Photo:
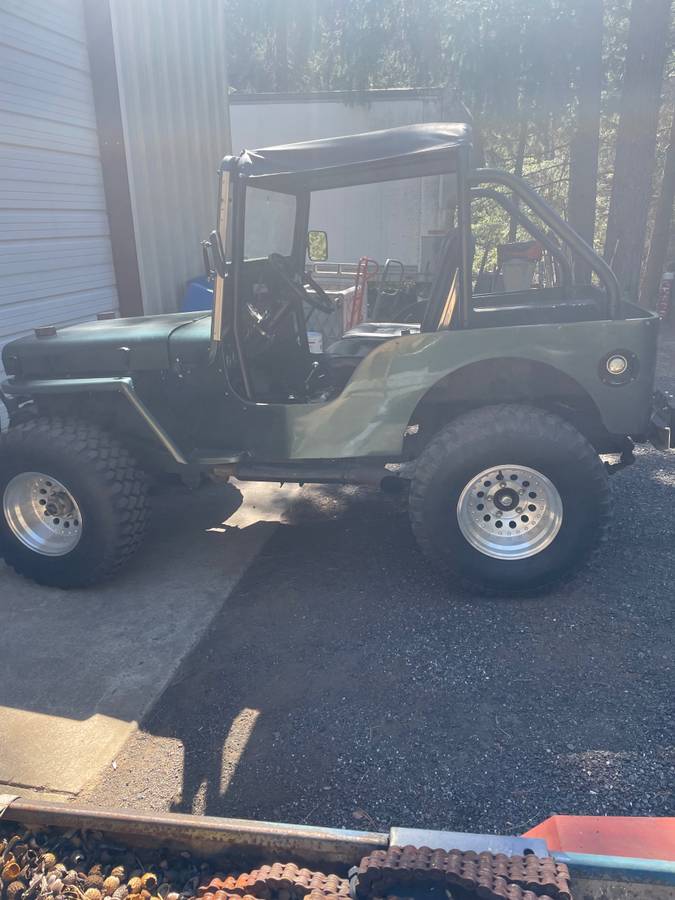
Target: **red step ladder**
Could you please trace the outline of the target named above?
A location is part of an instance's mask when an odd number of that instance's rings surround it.
[[[360,258],[357,268],[355,280],[355,289],[353,298],[348,314],[345,331],[351,329],[364,320],[364,299],[367,281],[376,275],[379,270],[379,264],[373,259],[365,256]]]

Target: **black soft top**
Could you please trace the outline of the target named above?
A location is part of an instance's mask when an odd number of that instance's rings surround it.
[[[364,133],[243,151],[238,157],[225,157],[222,168],[237,171],[249,179],[252,185],[271,190],[293,193],[309,190],[320,190],[401,178],[450,173],[456,170],[458,150],[471,144],[471,127],[463,123],[426,123]]]

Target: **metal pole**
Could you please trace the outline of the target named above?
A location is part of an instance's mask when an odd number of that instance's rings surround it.
[[[240,288],[240,272],[243,261],[245,225],[245,181],[239,173],[235,172],[232,177],[232,193],[233,197],[232,222],[232,273],[233,287],[232,292],[233,314],[233,335],[246,398],[252,400],[253,396],[246,363],[243,344],[240,337],[240,309],[241,305]]]
[[[458,154],[457,171],[457,203],[458,217],[457,221],[460,239],[460,294],[461,328],[466,329],[470,327],[471,321],[472,299],[471,254],[471,203],[468,178],[469,174],[469,165],[468,148],[461,148]]]

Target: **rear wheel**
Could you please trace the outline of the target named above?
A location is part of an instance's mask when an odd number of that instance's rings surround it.
[[[605,469],[593,447],[571,424],[557,416],[533,407],[512,404],[483,408],[461,416],[439,433],[421,454],[410,490],[410,511],[412,527],[423,552],[449,572],[475,586],[505,593],[548,586],[579,568],[599,546],[607,531],[609,516],[609,487]]]
[[[131,558],[145,535],[148,514],[146,478],[126,449],[110,435],[95,425],[74,420],[38,418],[15,426],[0,438],[0,556],[20,574],[41,584],[69,588],[89,586],[109,578]]]

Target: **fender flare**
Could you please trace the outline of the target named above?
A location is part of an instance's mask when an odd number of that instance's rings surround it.
[[[126,376],[117,377],[27,380],[20,382],[13,380],[4,382],[0,389],[3,399],[10,393],[12,398],[20,397],[33,398],[40,395],[55,394],[67,394],[89,392],[116,392],[122,394],[156,438],[178,465],[185,466],[189,464],[182,452],[162,426],[148,409],[135,390],[133,380]],[[9,399],[11,403],[16,403],[14,399]]]

